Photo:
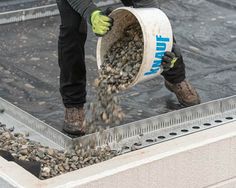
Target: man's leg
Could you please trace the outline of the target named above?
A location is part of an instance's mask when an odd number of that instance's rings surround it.
[[[66,0],[57,0],[57,2],[61,17],[61,21],[59,38],[58,43],[58,52],[60,72],[60,91],[65,108],[66,106],[65,115],[65,121],[64,130],[72,134],[79,134],[83,131],[82,128],[82,124],[84,116],[83,106],[86,101],[86,75],[85,60],[84,47],[87,35],[87,27],[86,23],[80,15],[70,6]]]
[[[190,106],[195,105],[200,103],[200,98],[197,92],[194,88],[186,79],[185,70],[185,66],[181,52],[179,48],[176,44],[176,41],[174,41],[175,45],[173,47],[172,52],[176,54],[178,58],[176,62],[174,67],[169,70],[162,73],[162,75],[165,79],[165,84],[166,88],[172,92],[174,92],[180,103],[185,106]]]
[[[133,1],[131,0],[121,0],[122,3],[126,6],[133,6]]]

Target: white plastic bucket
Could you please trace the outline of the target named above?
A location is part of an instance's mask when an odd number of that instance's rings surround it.
[[[114,24],[111,31],[109,31],[107,35],[98,39],[97,48],[97,63],[99,70],[104,58],[104,56],[110,48],[114,42],[118,40],[126,27],[138,21],[142,29],[144,42],[144,51],[142,64],[138,73],[135,79],[129,86],[130,87],[142,81],[148,80],[160,75],[162,71],[161,66],[162,57],[166,51],[171,51],[173,43],[173,35],[171,25],[169,20],[165,13],[159,9],[155,8],[136,8],[122,7],[113,11],[110,15],[114,20]]]

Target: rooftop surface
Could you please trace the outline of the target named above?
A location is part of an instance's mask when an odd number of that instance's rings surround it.
[[[34,20],[5,25],[1,25],[0,30],[0,72],[0,82],[1,86],[0,91],[0,96],[26,111],[60,130],[63,120],[63,107],[58,89],[59,81],[59,68],[57,62],[57,39],[60,20],[59,16],[55,16]],[[236,27],[236,13],[235,15],[236,3],[232,0],[220,0],[196,1],[188,0],[184,2],[171,0],[160,3],[161,7],[171,20],[176,39],[182,50],[186,66],[187,77],[196,88],[201,96],[203,102],[209,101],[235,95],[236,91],[236,65],[235,61],[236,57],[236,37],[235,33]],[[121,94],[122,106],[127,116],[124,122],[129,122],[161,114],[182,108],[178,103],[176,98],[163,86],[163,78],[159,77],[144,83],[140,84]],[[95,91],[91,84],[96,77],[97,73],[96,59],[95,55],[97,39],[89,29],[86,47],[86,59],[88,84],[88,102],[92,101],[95,95]]]

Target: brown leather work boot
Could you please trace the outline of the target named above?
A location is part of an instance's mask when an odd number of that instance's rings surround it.
[[[191,84],[186,80],[183,81],[179,83],[175,84],[173,84],[165,80],[165,85],[167,89],[176,94],[176,96],[178,99],[179,103],[187,107],[195,105],[200,104],[200,98],[197,92]]]
[[[72,107],[74,108],[65,108],[65,116],[63,130],[68,133],[71,134],[80,136],[85,135],[85,127],[83,125],[84,120],[85,116],[85,113],[83,107],[78,108]]]

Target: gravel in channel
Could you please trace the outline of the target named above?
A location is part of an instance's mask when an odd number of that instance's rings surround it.
[[[25,161],[37,161],[41,163],[41,168],[40,179],[46,179],[50,178],[69,172],[86,167],[87,166],[111,159],[117,155],[116,151],[111,151],[110,147],[106,146],[94,149],[80,145],[75,146],[71,151],[64,151],[51,148],[42,145],[38,142],[33,141],[29,139],[24,135],[20,133],[14,133],[2,127],[0,129],[0,149],[10,152],[14,157],[14,158]]]

